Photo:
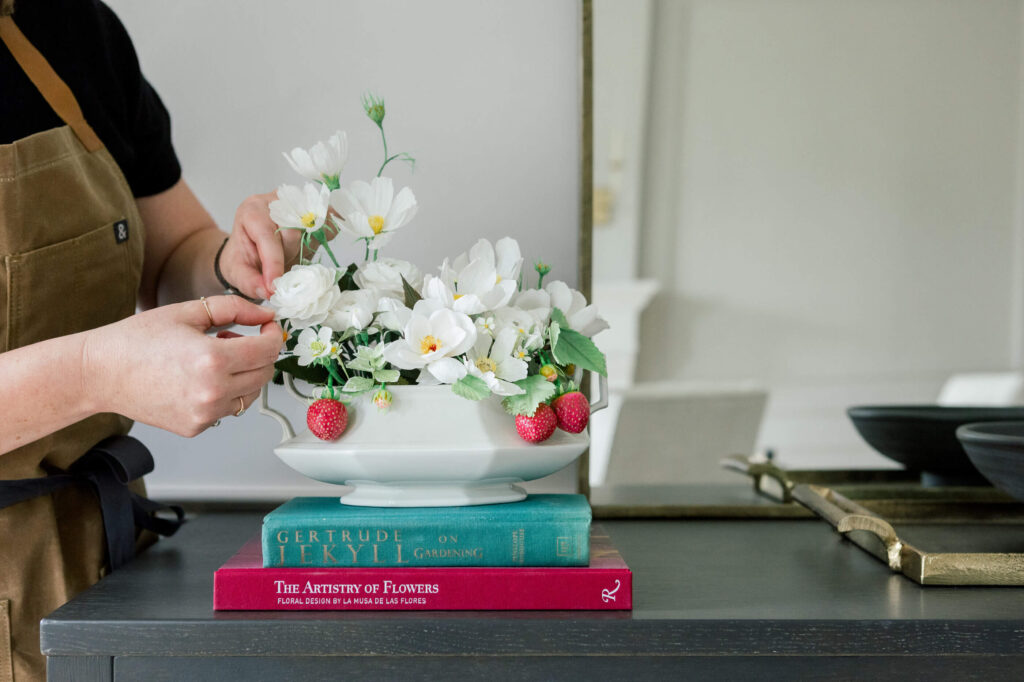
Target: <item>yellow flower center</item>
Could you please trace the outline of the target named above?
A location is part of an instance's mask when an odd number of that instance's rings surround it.
[[[322,355],[327,349],[327,345],[319,340],[315,340],[310,344],[310,348],[315,356]]]
[[[475,362],[476,367],[483,373],[496,371],[496,364],[490,357],[480,357]]]
[[[464,294],[456,293],[453,296],[453,300],[457,300],[464,296],[462,295]]]
[[[307,212],[300,217],[302,224],[307,228],[313,228],[316,223],[316,217],[315,213],[311,212]]]
[[[427,335],[421,339],[421,354],[424,355],[437,351],[442,345],[440,341],[435,337],[431,335]]]
[[[383,231],[384,227],[384,217],[380,215],[373,215],[368,218],[368,222],[369,226],[375,235],[379,234]]]
[[[499,273],[499,275],[496,275],[496,284],[500,283],[502,280],[502,278]]]

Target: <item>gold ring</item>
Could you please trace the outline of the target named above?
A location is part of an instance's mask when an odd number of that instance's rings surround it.
[[[237,412],[235,412],[234,416],[239,417],[245,412],[245,408],[243,398],[242,396],[238,396],[239,404],[239,408]]]
[[[210,326],[216,326],[214,319],[205,296],[200,298],[200,302],[204,308],[207,315],[210,321]]]

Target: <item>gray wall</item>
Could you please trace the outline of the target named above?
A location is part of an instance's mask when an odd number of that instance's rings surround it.
[[[144,72],[159,91],[173,116],[175,144],[190,184],[223,227],[229,227],[236,205],[247,195],[302,180],[291,172],[280,153],[295,146],[308,146],[341,128],[349,133],[351,159],[343,180],[368,179],[376,172],[381,153],[377,131],[361,110],[358,96],[368,88],[386,97],[391,149],[411,151],[419,160],[415,174],[400,166],[389,172],[398,185],[411,185],[421,206],[418,216],[394,241],[386,254],[409,259],[432,271],[444,257],[464,250],[479,237],[517,236],[529,262],[542,258],[555,266],[556,277],[576,282],[579,190],[579,4],[571,0],[432,0],[428,2],[306,0],[291,2],[264,0],[177,0],[173,2],[110,0],[134,39]],[[309,491],[315,485],[280,464],[271,452],[280,435],[275,424],[253,412],[188,441],[141,425],[133,432],[153,448],[158,464],[149,486],[155,496],[182,498],[275,498]],[[362,257],[354,248],[342,251],[350,260]]]

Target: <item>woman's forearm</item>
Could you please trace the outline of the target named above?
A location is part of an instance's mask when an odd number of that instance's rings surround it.
[[[97,412],[95,396],[90,395],[83,371],[84,334],[74,334],[44,341],[0,354],[0,405],[4,406],[0,423],[0,456],[15,449],[83,419]]]
[[[156,300],[157,306],[223,293],[223,288],[217,280],[214,271],[214,257],[227,235],[216,228],[212,227],[197,231],[190,234],[182,241],[166,260],[157,282]]]

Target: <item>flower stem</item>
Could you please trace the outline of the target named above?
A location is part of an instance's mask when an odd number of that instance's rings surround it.
[[[384,160],[377,173],[377,177],[380,177],[384,169],[390,160],[388,157],[387,143],[386,136],[382,123],[381,122],[378,126],[381,132],[384,151]]]

